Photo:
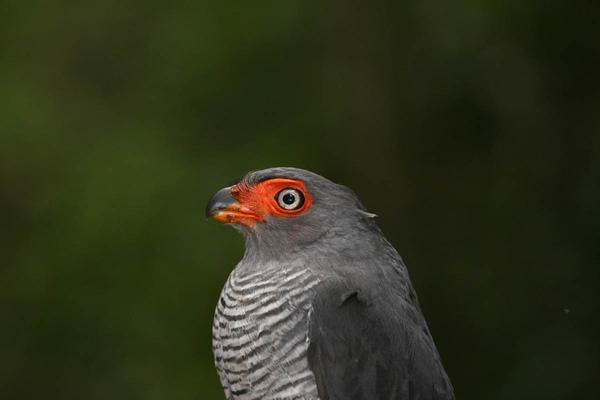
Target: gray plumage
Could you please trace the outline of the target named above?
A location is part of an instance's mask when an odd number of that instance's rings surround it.
[[[216,367],[228,400],[268,399],[347,400],[454,399],[453,389],[443,367],[421,311],[406,269],[398,253],[388,242],[352,191],[311,172],[294,168],[273,168],[247,174],[241,181],[249,187],[271,178],[287,178],[303,181],[314,200],[311,210],[292,219],[270,216],[253,227],[233,224],[245,234],[246,254],[231,274],[222,292],[215,314],[213,329],[213,346]]]

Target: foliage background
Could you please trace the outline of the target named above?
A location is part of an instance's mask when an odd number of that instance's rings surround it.
[[[590,1],[477,1],[339,2],[297,1],[219,2],[110,0],[99,2],[0,1],[0,396],[4,399],[223,399],[211,359],[210,330],[213,308],[224,279],[244,251],[235,231],[207,222],[202,213],[208,196],[247,170],[285,164],[311,169],[353,188],[370,210],[380,215],[379,223],[406,260],[424,310],[459,399],[599,399],[598,272],[600,265],[600,47],[599,2]]]

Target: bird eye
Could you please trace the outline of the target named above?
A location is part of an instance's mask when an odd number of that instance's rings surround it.
[[[288,188],[281,191],[275,196],[279,206],[283,209],[288,210],[292,210],[299,209],[304,203],[304,198],[303,194],[299,191],[291,188]]]

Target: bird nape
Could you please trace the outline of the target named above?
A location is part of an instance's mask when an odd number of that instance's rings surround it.
[[[213,326],[213,349],[216,368],[228,400],[274,399],[347,400],[454,399],[453,388],[442,365],[402,259],[386,239],[372,218],[351,190],[309,171],[295,168],[272,168],[249,173],[235,185],[219,190],[207,204],[206,214],[219,222],[230,224],[244,234],[246,245],[245,254],[226,281],[216,308]]]

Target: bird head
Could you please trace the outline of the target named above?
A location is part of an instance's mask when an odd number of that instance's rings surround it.
[[[210,200],[206,209],[206,215],[219,222],[232,225],[246,236],[248,245],[258,248],[290,249],[308,244],[343,231],[348,232],[363,224],[374,224],[369,221],[374,215],[367,212],[353,192],[346,187],[335,183],[312,172],[296,168],[272,168],[263,170],[250,172],[234,185],[219,190]]]

